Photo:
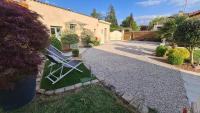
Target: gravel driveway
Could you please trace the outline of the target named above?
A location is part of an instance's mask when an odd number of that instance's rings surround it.
[[[104,79],[106,83],[111,85],[115,88],[116,92],[118,92],[124,96],[129,102],[135,106],[138,105],[145,105],[149,107],[157,109],[161,113],[179,113],[181,109],[189,104],[181,75],[179,71],[174,70],[150,63],[152,59],[148,58],[151,57],[155,48],[158,44],[157,43],[143,42],[139,42],[135,41],[131,42],[120,42],[116,41],[118,42],[113,42],[105,45],[93,48],[86,51],[83,55],[83,59],[87,65],[91,66],[94,74],[100,79]]]

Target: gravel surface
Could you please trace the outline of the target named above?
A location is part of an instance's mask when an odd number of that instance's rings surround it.
[[[94,74],[100,79],[105,79],[106,83],[115,87],[115,90],[121,94],[124,94],[124,97],[128,97],[129,102],[135,106],[145,105],[149,107],[157,109],[161,113],[180,113],[181,109],[189,104],[184,86],[184,83],[181,77],[181,73],[178,71],[159,66],[148,62],[151,59],[147,58],[152,55],[154,50],[158,43],[140,42],[133,41],[135,42],[114,42],[87,50],[83,55],[83,59],[85,63],[91,67]]]

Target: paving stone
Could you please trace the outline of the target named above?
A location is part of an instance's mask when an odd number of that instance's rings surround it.
[[[92,83],[89,81],[84,83],[82,84],[84,85],[88,85]]]
[[[126,93],[121,97],[128,102],[132,102],[131,101],[133,98],[133,96],[127,93]]]
[[[98,83],[100,81],[98,80],[92,80],[91,83]]]
[[[52,91],[46,91],[45,93],[46,95],[50,95],[54,94],[54,93],[53,89]]]
[[[66,91],[67,91],[75,89],[75,86],[73,84],[72,86],[68,86],[63,89]]]
[[[81,83],[77,83],[79,84],[75,84],[75,88],[79,88],[84,84]]]
[[[63,93],[65,90],[65,88],[59,88],[61,89],[56,89],[55,92],[55,94]]]
[[[38,92],[42,94],[46,93],[45,92],[45,89],[39,89]]]

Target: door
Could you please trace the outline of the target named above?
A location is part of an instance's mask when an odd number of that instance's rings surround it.
[[[107,28],[104,28],[104,43],[107,42]]]

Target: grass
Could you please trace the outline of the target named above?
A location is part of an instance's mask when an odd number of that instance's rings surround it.
[[[82,64],[77,68],[83,71],[83,73],[79,72],[75,70],[74,70],[65,77],[55,84],[53,84],[46,78],[45,78],[48,74],[50,70],[48,67],[48,66],[50,63],[48,60],[45,64],[43,75],[41,82],[41,86],[39,86],[43,89],[49,90],[56,89],[72,85],[77,84],[75,83],[79,83],[82,81],[80,80],[86,78],[91,79],[95,79],[95,77],[91,77],[91,73],[84,64]],[[69,70],[68,68],[64,68],[63,74],[64,73],[65,73]],[[57,65],[52,69],[56,69],[56,68],[61,65]],[[56,73],[56,75],[59,75],[59,73]]]
[[[129,108],[125,105],[111,92],[103,87],[99,85],[92,85],[83,88],[75,93],[58,95],[49,97],[50,96],[37,96],[32,103],[29,104],[17,110],[10,112],[3,112],[6,113],[138,113],[138,112],[131,108],[132,109]],[[0,111],[2,113],[1,110]]]
[[[197,63],[200,59],[200,50],[195,50],[194,55],[194,59]]]

